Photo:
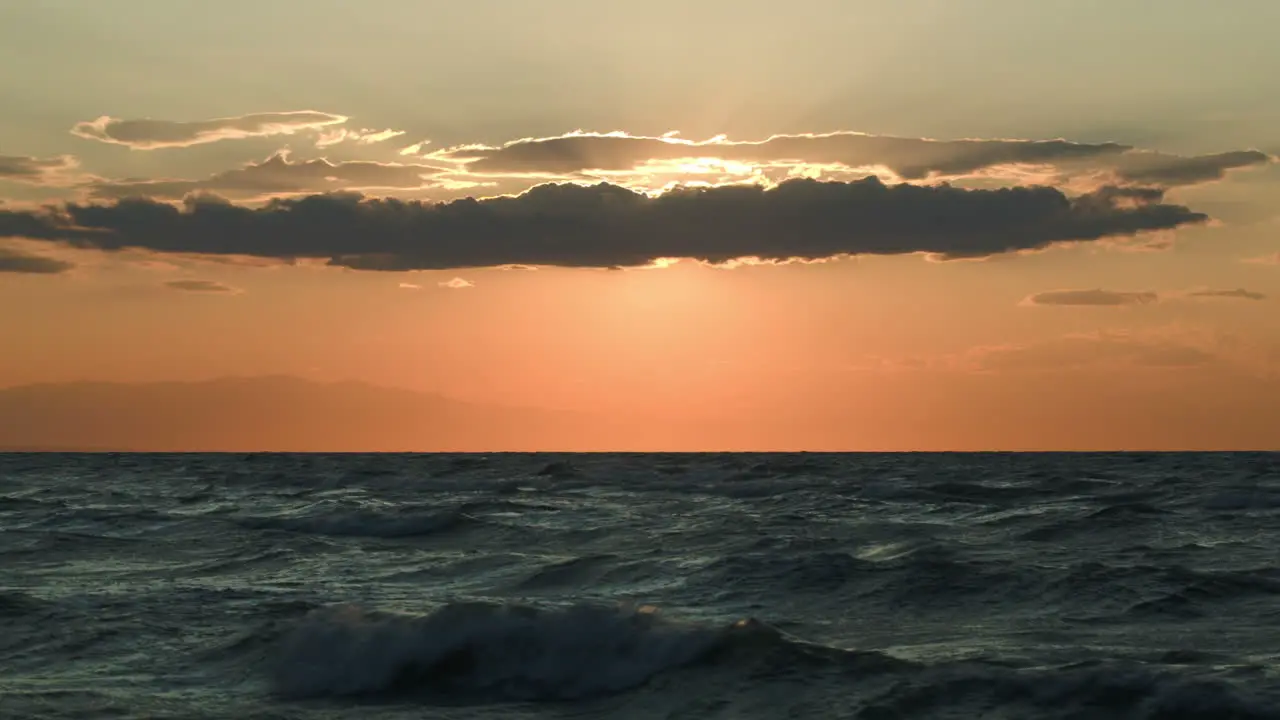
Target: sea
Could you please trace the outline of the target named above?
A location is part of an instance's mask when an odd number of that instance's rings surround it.
[[[1280,718],[1280,454],[299,454],[49,454],[0,454],[0,718],[296,719],[843,718],[1024,718],[1218,720]]]

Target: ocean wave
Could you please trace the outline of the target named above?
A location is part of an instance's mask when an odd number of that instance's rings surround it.
[[[578,605],[559,609],[468,603],[447,605],[428,615],[399,615],[369,611],[356,606],[331,606],[314,610],[286,632],[272,631],[276,651],[269,675],[276,696],[290,700],[349,698],[358,700],[413,699],[424,702],[473,703],[586,700],[631,692],[649,692],[644,703],[659,706],[700,695],[711,681],[715,686],[759,689],[779,701],[760,684],[778,682],[804,690],[806,697],[845,696],[864,718],[967,717],[1134,718],[1144,720],[1276,720],[1280,714],[1268,698],[1252,695],[1231,681],[1205,675],[1207,656],[1171,652],[1151,663],[1086,661],[1058,667],[1027,667],[993,661],[912,662],[874,651],[847,650],[804,642],[752,618],[720,626],[669,621],[651,610]],[[262,646],[262,638],[237,639],[234,648]]]
[[[618,555],[608,554],[584,556],[547,564],[537,569],[517,586],[520,590],[542,590],[551,588],[581,585],[592,579],[596,578],[608,571],[610,564],[618,559]]]
[[[694,662],[716,650],[733,634],[773,632],[759,624],[743,624],[726,628],[698,627],[667,621],[646,607],[633,610],[582,605],[561,609],[541,609],[525,606],[466,603],[446,605],[430,615],[414,616],[372,612],[350,605],[325,608],[309,613],[284,640],[271,675],[276,694],[293,699],[333,696],[359,696],[436,691],[514,700],[567,700],[610,694],[638,687],[657,674]]]
[[[1063,719],[1090,718],[1123,720],[1276,720],[1280,714],[1273,702],[1247,693],[1230,682],[1118,663],[1085,662],[1066,667],[1021,670],[977,665],[937,666],[906,681],[896,683],[865,707],[859,717],[876,718],[956,717],[1030,717]]]

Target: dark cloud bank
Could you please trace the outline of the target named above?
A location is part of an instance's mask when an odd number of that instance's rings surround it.
[[[664,256],[723,262],[742,257],[769,259],[822,258],[846,254],[933,253],[948,257],[975,257],[1046,246],[1059,241],[1085,241],[1205,222],[1208,216],[1164,201],[1162,190],[1108,188],[1073,198],[1054,188],[964,189],[948,186],[886,185],[872,177],[848,183],[792,180],[770,189],[750,185],[676,189],[653,198],[615,185],[547,184],[515,197],[468,199],[438,204],[335,194],[276,200],[260,208],[239,207],[212,196],[188,197],[183,208],[144,199],[126,199],[113,204],[71,204],[46,212],[0,211],[0,234],[69,241],[75,245],[110,250],[135,247],[164,252],[247,255],[280,259],[325,258],[335,265],[368,270],[443,269],[521,264],[578,267],[640,266]]]

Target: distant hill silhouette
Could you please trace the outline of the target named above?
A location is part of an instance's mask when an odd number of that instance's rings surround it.
[[[603,444],[616,446],[619,436],[601,419],[565,412],[471,404],[439,396],[354,382],[321,383],[288,377],[226,378],[204,382],[116,383],[87,382],[31,385],[0,389],[0,449],[17,450],[219,451],[473,451],[599,448]]]

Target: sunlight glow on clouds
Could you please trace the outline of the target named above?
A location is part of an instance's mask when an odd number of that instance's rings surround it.
[[[362,145],[368,145],[382,142],[405,134],[405,132],[388,129],[377,131],[369,129],[358,129],[337,128],[331,131],[321,131],[315,143],[317,148],[324,148],[344,142],[352,142]]]
[[[998,168],[1016,177],[1034,172],[1038,185],[1053,177],[1056,185],[1075,177],[1088,177],[1094,188],[1108,184],[1175,186],[1221,179],[1228,170],[1270,163],[1273,157],[1255,150],[1186,157],[1142,150],[1114,143],[1089,144],[1057,140],[1040,141],[994,139],[939,140],[871,135],[848,131],[814,134],[776,135],[757,141],[733,141],[722,135],[705,141],[692,141],[669,134],[660,137],[638,136],[619,131],[604,133],[576,131],[560,136],[518,139],[499,146],[471,144],[439,150],[424,156],[432,161],[456,163],[472,173],[522,173],[601,176],[625,173],[651,173],[660,168],[691,173],[717,171],[741,176],[781,169],[783,176],[814,176],[814,169],[866,173],[868,169],[879,168],[888,179],[915,180],[964,177],[977,173],[999,175]]]

